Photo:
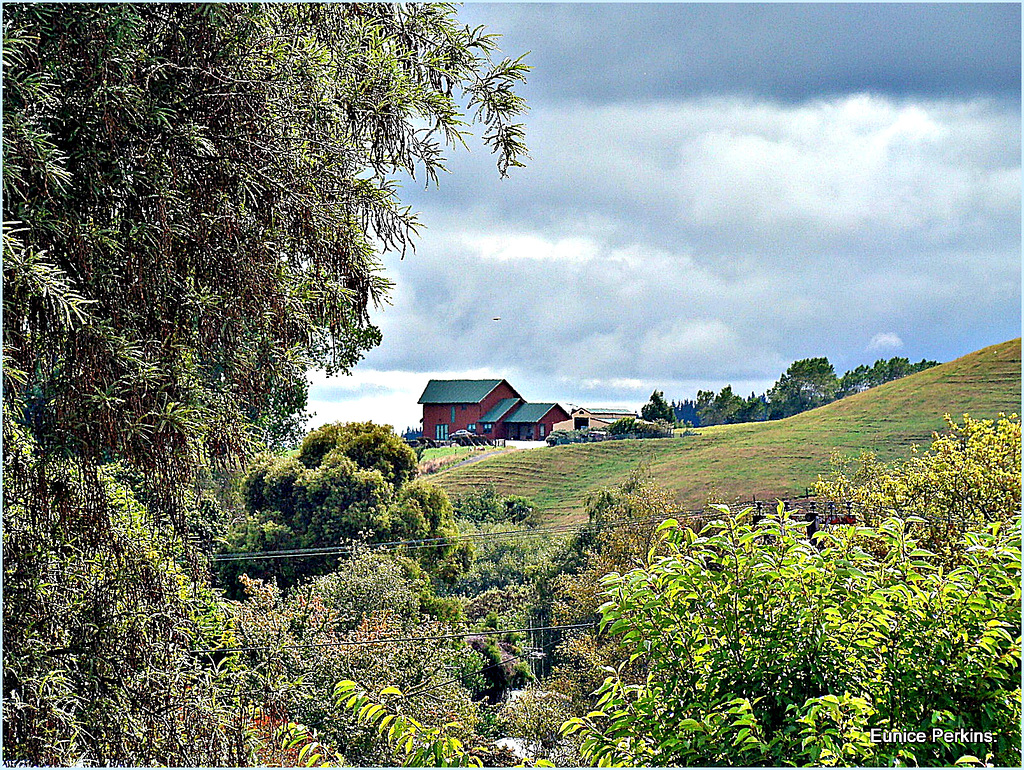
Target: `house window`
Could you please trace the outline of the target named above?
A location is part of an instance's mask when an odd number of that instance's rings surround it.
[[[545,427],[542,423],[540,426],[539,424],[539,438],[543,438],[544,436],[545,431]]]
[[[475,432],[476,430],[476,425],[475,423],[471,423],[467,425],[467,430],[471,432]]]
[[[491,423],[483,423],[482,425],[484,433],[488,433],[492,432],[493,424]]]
[[[464,411],[466,410],[467,406],[466,404],[462,404],[461,406],[461,410]]]
[[[444,424],[437,424],[435,427],[435,438],[438,440],[448,440],[448,425]]]
[[[454,425],[456,418],[456,409],[455,405],[451,405],[451,416],[450,423]]]

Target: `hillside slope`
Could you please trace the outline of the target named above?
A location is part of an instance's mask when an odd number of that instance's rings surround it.
[[[832,452],[854,455],[870,449],[885,461],[905,456],[913,444],[929,444],[933,432],[944,428],[943,414],[989,417],[1021,411],[1021,339],[991,346],[948,363],[780,421],[701,428],[698,436],[640,441],[616,441],[513,452],[435,475],[431,480],[455,495],[492,484],[499,492],[521,494],[535,499],[548,519],[577,519],[583,515],[585,496],[593,490],[618,485],[640,461],[647,461],[655,478],[674,492],[682,506],[701,506],[712,492],[727,501],[797,495],[813,484],[818,474],[826,472]]]

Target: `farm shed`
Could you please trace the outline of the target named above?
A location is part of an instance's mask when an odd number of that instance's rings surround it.
[[[554,425],[554,430],[578,430],[586,428],[593,429],[598,429],[606,427],[618,420],[627,417],[637,417],[636,413],[628,410],[613,408],[592,408],[579,407],[572,409],[568,419]]]

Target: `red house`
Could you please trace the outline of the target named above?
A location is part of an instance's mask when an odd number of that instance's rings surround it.
[[[504,379],[488,380],[430,380],[418,402],[423,405],[423,436],[443,440],[456,431],[463,430],[490,438],[502,438],[522,440],[542,440],[551,433],[554,424],[570,418],[568,412],[558,403],[529,403]]]

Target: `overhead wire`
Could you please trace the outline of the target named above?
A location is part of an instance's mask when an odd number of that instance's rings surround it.
[[[210,557],[213,562],[242,561],[256,561],[323,556],[342,556],[360,553],[387,552],[401,549],[414,550],[448,546],[463,542],[509,538],[521,538],[572,533],[594,525],[600,528],[634,526],[663,521],[669,518],[681,517],[700,520],[717,517],[719,513],[705,510],[671,511],[655,516],[599,522],[586,522],[494,532],[469,533],[443,537],[390,541],[379,543],[362,543],[301,549],[285,549],[274,551],[227,553],[217,554]]]
[[[593,627],[595,623],[586,623],[497,630],[469,631],[463,633],[429,636],[403,637],[390,637],[371,639],[345,640],[336,640],[329,642],[307,644],[269,645],[257,645],[203,649],[190,651],[194,655],[203,655],[222,654],[268,650],[301,649],[316,649],[333,647],[416,642],[467,638],[471,636],[487,636],[526,632]]]
[[[432,547],[448,545],[456,541],[482,539],[505,536],[524,536],[553,533],[570,530],[585,525],[573,524],[547,527],[537,527],[525,530],[510,530],[493,533],[477,533],[461,534],[448,537],[441,537],[372,543],[364,543],[303,549],[286,549],[270,552],[248,552],[214,555],[212,559],[216,561],[248,558],[262,558],[329,554],[354,550],[386,550],[399,547]]]
[[[469,533],[443,537],[373,543],[364,543],[301,549],[284,549],[277,551],[226,553],[211,555],[211,560],[217,562],[280,559],[314,556],[349,555],[353,553],[380,552],[402,549],[413,550],[425,548],[442,547],[459,543],[506,538],[518,538],[572,533],[593,526],[600,528],[640,525],[675,517],[706,518],[713,514],[703,511],[679,511],[662,515],[630,519],[610,520],[602,522],[586,522],[494,532]]]
[[[485,532],[461,534],[448,537],[441,537],[372,543],[333,546],[303,549],[286,549],[270,552],[247,552],[215,555],[211,558],[216,561],[252,558],[286,557],[296,555],[320,555],[353,550],[387,550],[400,547],[434,547],[448,545],[461,540],[491,539],[498,537],[528,536],[566,532],[585,527],[588,523],[578,523],[529,528],[524,530],[507,530],[489,533]]]

